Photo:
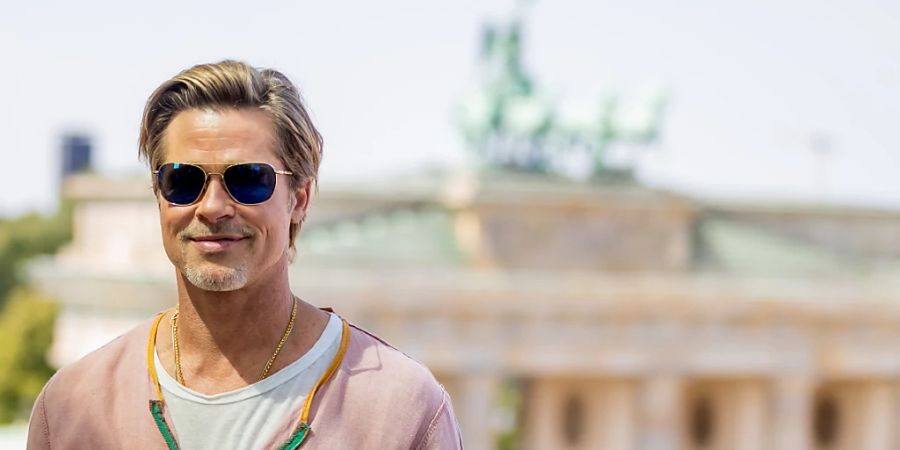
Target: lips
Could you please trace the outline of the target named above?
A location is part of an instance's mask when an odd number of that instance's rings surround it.
[[[214,253],[224,251],[247,238],[245,236],[235,235],[207,235],[205,236],[197,236],[190,238],[192,245],[199,250],[209,253]]]

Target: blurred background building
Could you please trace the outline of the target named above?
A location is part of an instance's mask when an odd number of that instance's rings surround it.
[[[720,9],[708,4],[692,23],[688,7],[646,1],[626,10],[624,29],[657,30],[645,46],[639,41],[624,60],[648,73],[666,65],[711,63],[675,81],[680,96],[693,81],[706,90],[705,107],[747,122],[740,126],[684,108],[677,124],[666,127],[670,109],[679,100],[652,82],[617,92],[574,86],[561,93],[548,88],[524,63],[527,14],[516,14],[478,29],[477,82],[462,94],[438,91],[428,63],[407,64],[406,91],[450,99],[453,123],[462,139],[416,134],[418,122],[404,115],[381,130],[351,119],[354,110],[374,114],[351,95],[317,103],[315,77],[308,92],[329,127],[338,117],[357,126],[379,156],[328,154],[325,162],[359,166],[394,157],[393,145],[423,152],[442,146],[468,147],[475,163],[437,170],[419,168],[401,175],[323,182],[298,241],[298,254],[290,275],[295,293],[314,304],[328,306],[426,364],[450,392],[468,449],[757,450],[889,450],[900,446],[900,209],[831,198],[831,184],[850,168],[844,147],[870,151],[885,135],[868,133],[891,122],[897,102],[884,102],[872,114],[870,94],[858,86],[883,86],[884,98],[897,91],[895,65],[872,67],[855,60],[880,47],[847,38],[834,45],[802,47],[806,63],[843,58],[851,75],[791,69],[776,76],[788,80],[816,115],[773,102],[768,109],[720,98],[738,74],[761,74],[766,65],[745,63],[755,44],[770,46],[760,52],[780,62],[780,47],[806,42],[782,39],[802,21],[815,37],[819,28],[848,30],[865,11],[875,31],[897,23],[894,8],[882,14],[867,2],[845,18],[831,6],[796,1],[777,6],[778,16],[745,6]],[[61,139],[62,206],[71,209],[72,240],[52,255],[32,261],[26,272],[32,285],[59,304],[48,359],[55,368],[73,361],[175,302],[174,272],[162,249],[156,204],[146,175],[106,175],[91,171],[101,137],[75,130]],[[675,189],[648,182],[640,173],[641,163],[679,163],[652,155],[668,137],[715,149],[680,170],[724,187],[735,173],[771,172],[768,195],[728,196],[713,188]],[[779,195],[800,160],[810,163],[812,196]],[[389,54],[378,53],[365,84],[337,70],[327,73],[343,89],[374,86]],[[781,94],[762,78],[732,89],[773,100]],[[575,43],[553,49],[563,62],[597,59]],[[296,54],[315,55],[321,44],[308,36],[287,41]],[[427,54],[436,53],[427,41],[439,18],[414,24]],[[583,32],[603,17],[596,13],[563,25]],[[73,105],[101,101],[107,110],[127,110],[103,96],[73,99]],[[379,113],[401,93],[387,88],[373,110]],[[889,164],[869,158],[873,180],[890,172]],[[326,140],[351,149],[361,143],[327,131]],[[116,126],[132,140],[138,111]],[[778,122],[790,124],[779,142],[766,140]],[[784,150],[791,147],[811,153],[809,162]],[[354,33],[346,49],[367,49]],[[285,54],[260,58],[278,68]],[[140,102],[153,86],[143,90],[127,88]],[[589,66],[574,64],[565,71],[590,73]],[[336,63],[321,55],[314,62],[331,68]],[[603,25],[633,40],[613,21]],[[93,91],[69,85],[72,97]],[[684,140],[689,129],[706,139]],[[881,120],[859,125],[858,116]],[[334,17],[354,23],[344,10]],[[324,56],[349,54],[332,48]],[[659,47],[663,54],[637,52]]]
[[[468,448],[602,449],[892,449],[898,447],[900,352],[900,212],[778,204],[713,204],[636,185],[573,181],[531,173],[486,170],[481,172],[430,174],[372,184],[322,187],[300,239],[291,277],[295,292],[313,304],[332,306],[346,318],[373,331],[430,367],[452,395]],[[162,251],[157,209],[145,179],[111,179],[87,175],[69,178],[65,191],[74,202],[74,240],[54,257],[34,266],[33,277],[62,304],[50,358],[56,366],[69,363],[160,310],[174,305],[173,269]]]

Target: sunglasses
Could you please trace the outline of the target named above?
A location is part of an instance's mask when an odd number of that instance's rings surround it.
[[[228,194],[236,202],[243,205],[255,205],[267,201],[272,195],[275,189],[277,175],[293,175],[290,171],[277,170],[271,165],[267,163],[242,163],[230,165],[220,172],[208,172],[198,165],[177,162],[162,164],[158,169],[153,171],[157,188],[165,200],[174,205],[181,206],[187,206],[195,203],[200,199],[208,184],[210,176],[219,175]]]

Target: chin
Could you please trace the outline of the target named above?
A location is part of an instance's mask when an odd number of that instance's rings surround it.
[[[231,291],[240,289],[246,285],[248,280],[247,271],[243,268],[215,267],[192,266],[188,265],[182,272],[187,280],[193,285],[200,289],[208,291]]]

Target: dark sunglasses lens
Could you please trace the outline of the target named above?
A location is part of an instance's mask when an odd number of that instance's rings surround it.
[[[195,202],[202,192],[205,182],[205,173],[199,167],[177,163],[169,163],[160,166],[157,177],[157,185],[164,199],[171,203],[179,205],[187,205]]]
[[[269,199],[274,191],[276,180],[276,174],[273,168],[266,164],[249,163],[245,164],[240,164],[229,167],[223,174],[224,180],[228,190],[236,201],[245,204],[256,204],[264,202]]]

